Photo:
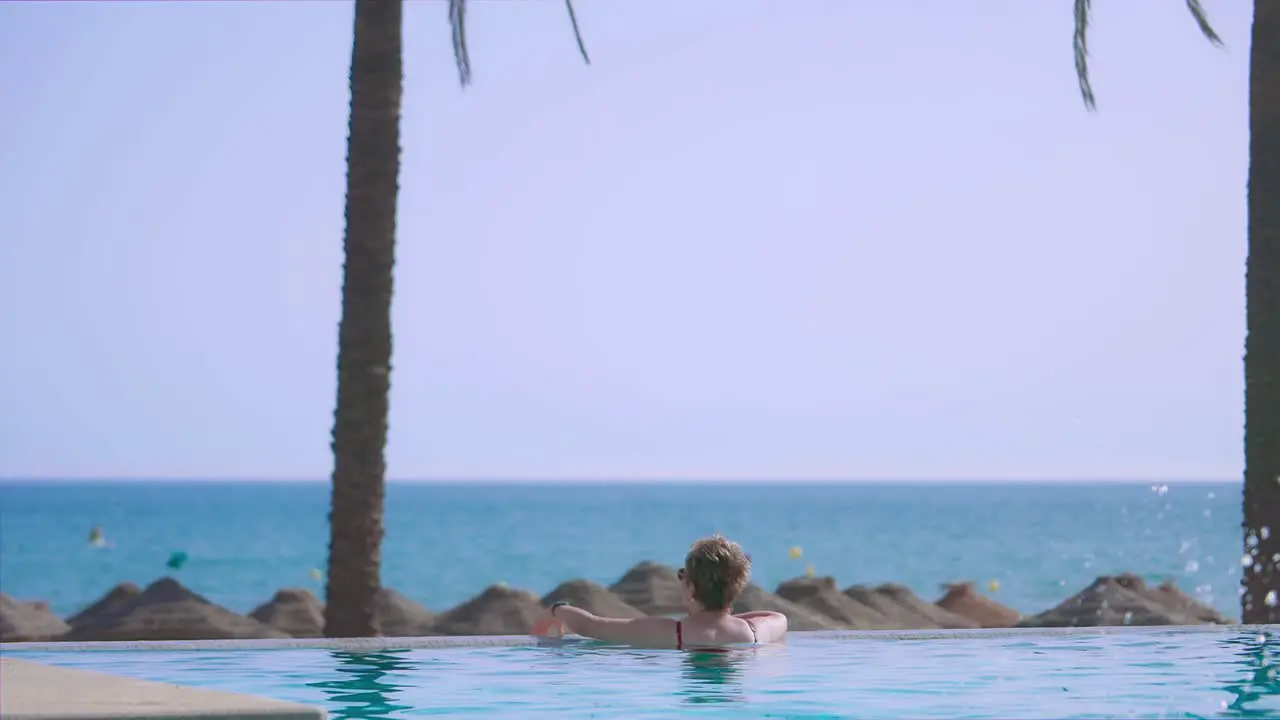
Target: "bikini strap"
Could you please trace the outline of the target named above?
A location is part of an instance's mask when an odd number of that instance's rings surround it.
[[[682,625],[682,621],[676,621],[676,628],[677,650],[682,650],[683,648]]]

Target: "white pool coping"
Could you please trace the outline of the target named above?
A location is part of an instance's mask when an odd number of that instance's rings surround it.
[[[38,653],[152,651],[232,651],[317,649],[357,653],[403,650],[481,647],[512,647],[542,645],[548,641],[526,635],[516,636],[439,636],[348,638],[298,638],[243,640],[53,642],[1,643],[0,652]],[[1280,636],[1280,625],[1161,625],[1157,626],[1116,626],[934,630],[868,630],[790,631],[788,637],[845,641],[897,641],[952,640],[1012,637],[1052,637],[1155,633],[1234,633],[1257,632]]]
[[[0,658],[0,718],[7,720],[328,720],[325,709],[259,697],[128,678],[98,672],[59,667],[13,658]]]

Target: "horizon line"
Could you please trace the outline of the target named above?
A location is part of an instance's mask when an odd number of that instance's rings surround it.
[[[726,476],[692,477],[579,476],[557,477],[550,476],[508,477],[481,476],[441,477],[387,477],[386,484],[584,484],[599,483],[622,484],[672,484],[676,483],[709,484],[721,483],[754,484],[796,483],[801,484],[886,484],[899,483],[932,484],[950,483],[965,484],[1072,484],[1101,483],[1130,484],[1218,484],[1243,483],[1243,478],[1206,477],[1106,476],[1080,477],[1042,476],[1022,477],[1005,475],[996,477],[926,476],[847,477],[807,476],[732,477]],[[100,476],[28,475],[24,476],[0,476],[0,484],[37,483],[41,482],[58,483],[259,483],[330,484],[330,477],[280,476]]]

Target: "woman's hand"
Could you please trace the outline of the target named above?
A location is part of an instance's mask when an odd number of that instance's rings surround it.
[[[564,622],[554,614],[554,608],[545,611],[534,623],[532,629],[532,635],[537,636],[555,638],[563,637],[566,632],[566,628]]]

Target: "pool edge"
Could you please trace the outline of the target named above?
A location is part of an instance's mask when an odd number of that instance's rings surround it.
[[[0,684],[5,688],[0,697],[0,716],[8,720],[328,720],[326,709],[258,696],[129,678],[101,672],[60,667],[21,659],[0,657]]]
[[[246,639],[242,640],[190,640],[2,643],[0,649],[3,653],[48,653],[105,651],[252,650],[282,650],[315,649],[358,653],[401,650],[457,648],[534,646],[548,642],[531,636],[426,636],[418,637]],[[1280,634],[1280,625],[1188,625],[1184,626],[1128,626],[905,631],[883,630],[791,631],[788,636],[846,641],[906,641],[971,639],[1013,637],[1054,637],[1129,634],[1254,632]]]

